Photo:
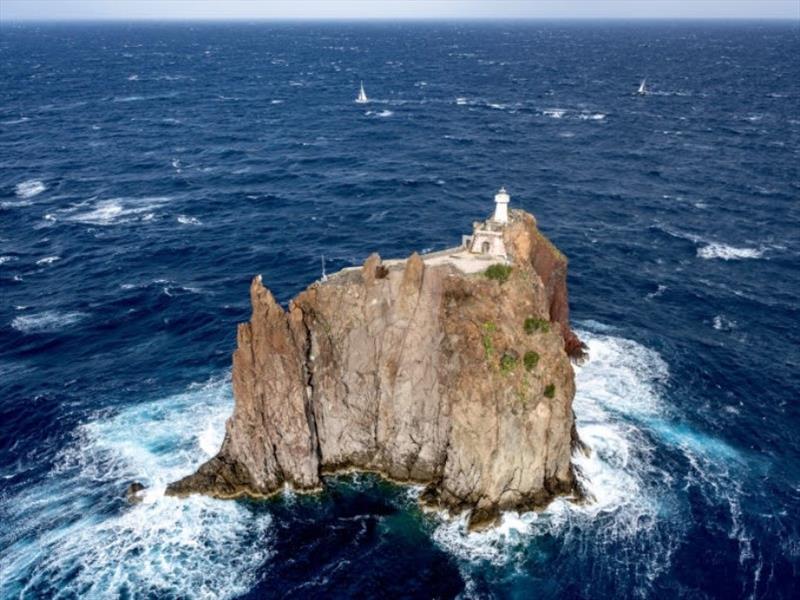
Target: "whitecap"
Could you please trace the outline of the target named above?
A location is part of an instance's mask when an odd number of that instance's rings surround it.
[[[54,255],[56,256],[50,256],[42,258],[36,261],[36,265],[49,265],[59,260],[62,260],[60,256]]]
[[[26,199],[34,197],[43,192],[47,189],[45,184],[41,181],[36,179],[32,179],[20,183],[16,185],[15,190],[17,197]]]
[[[657,287],[656,291],[647,294],[646,298],[651,299],[656,298],[662,296],[665,291],[666,291],[667,287],[667,286],[662,284],[658,284]]]
[[[5,256],[0,256],[0,265],[16,260],[16,257],[12,256],[4,255]]]
[[[84,211],[80,210],[87,205],[87,202],[72,208],[59,211],[58,215],[64,215],[67,220],[91,225],[106,226],[137,221],[148,221],[155,218],[154,210],[172,199],[168,197],[148,197],[144,198],[116,198],[97,201],[90,205],[90,210]],[[49,214],[44,216],[52,221],[56,219],[55,215]]]
[[[466,105],[469,103],[468,102],[467,98],[463,97],[457,97],[456,100],[456,104],[459,105]]]
[[[144,96],[135,95],[131,95],[133,96],[115,97],[113,98],[113,102],[124,103],[144,100]]]
[[[722,331],[729,331],[737,327],[737,323],[733,320],[729,319],[723,315],[715,315],[712,321],[712,325],[715,330]]]
[[[765,249],[735,247],[720,243],[713,243],[713,242],[697,249],[697,257],[705,259],[740,260],[743,259],[760,259],[764,254]]]
[[[383,118],[392,116],[394,113],[393,111],[386,109],[385,110],[379,111],[367,111],[365,114],[368,116],[372,116],[381,117]]]
[[[5,209],[21,208],[22,207],[30,206],[34,203],[30,200],[20,200],[16,201],[6,201],[0,202],[0,208]]]
[[[566,110],[562,109],[547,109],[542,111],[542,114],[551,118],[560,119],[566,114]]]
[[[383,221],[388,213],[388,208],[387,210],[379,211],[371,214],[366,220],[366,222],[372,222]]]
[[[80,312],[60,312],[53,310],[49,310],[35,314],[18,316],[13,319],[11,323],[13,328],[23,333],[51,332],[56,331],[75,323],[88,316],[84,313]]]
[[[23,117],[25,116],[15,119],[11,119],[0,122],[0,124],[7,125],[20,124],[28,121],[31,119],[28,117]]]
[[[130,594],[158,597],[202,598],[232,598],[246,593],[256,581],[258,567],[271,557],[270,516],[262,511],[251,511],[246,505],[197,495],[187,498],[166,497],[165,484],[191,472],[222,443],[225,420],[231,410],[232,394],[227,377],[189,388],[186,392],[151,402],[137,402],[113,415],[99,416],[78,428],[75,440],[61,455],[56,467],[44,481],[10,498],[5,517],[14,524],[15,536],[7,538],[0,580],[0,597],[26,596],[44,589],[67,596],[106,597]],[[128,483],[135,480],[146,486],[140,503],[129,505],[118,501]]]
[[[128,76],[127,80],[130,81],[138,81],[139,79],[139,75],[137,74],[132,74]]]
[[[187,225],[202,225],[201,221],[194,217],[189,216],[185,215],[177,215],[177,221],[182,224]]]
[[[597,121],[604,120],[607,115],[603,113],[581,113],[578,117],[582,120],[588,120]]]

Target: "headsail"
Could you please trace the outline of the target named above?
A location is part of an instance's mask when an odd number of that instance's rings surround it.
[[[641,82],[637,93],[640,95],[645,95],[647,92],[645,84],[647,79],[643,79]]]

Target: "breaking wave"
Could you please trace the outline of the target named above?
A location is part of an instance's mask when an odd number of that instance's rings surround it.
[[[84,313],[80,312],[69,312],[45,311],[39,313],[15,317],[11,323],[13,328],[23,333],[32,333],[57,331],[67,326],[75,323],[88,316]]]
[[[740,260],[743,259],[756,259],[761,258],[764,254],[764,249],[735,247],[720,243],[710,243],[697,249],[697,257],[705,259]]]
[[[230,598],[244,593],[254,584],[257,567],[270,557],[269,531],[271,519],[266,513],[251,513],[243,504],[197,496],[181,499],[163,496],[166,483],[190,472],[219,448],[232,398],[229,381],[221,378],[190,387],[186,392],[152,402],[139,403],[110,416],[100,417],[78,428],[73,442],[61,453],[54,470],[40,485],[29,488],[7,502],[9,514],[19,529],[2,542],[7,549],[0,571],[0,596],[36,596],[37,590],[58,588],[63,595],[96,598],[126,596],[198,598]],[[122,499],[126,485],[135,480],[148,486],[141,502],[131,505]]]
[[[17,184],[15,188],[15,194],[20,198],[26,199],[34,197],[45,191],[47,188],[43,181],[32,179]]]
[[[164,204],[170,201],[171,197],[147,197],[145,198],[117,198],[86,203],[52,214],[44,215],[47,220],[58,220],[62,218],[68,221],[77,222],[90,225],[105,226],[135,222],[145,222],[155,218],[155,211]]]
[[[654,227],[672,237],[689,241],[698,246],[696,253],[698,258],[707,259],[737,260],[746,259],[758,259],[763,257],[766,251],[765,247],[756,248],[736,247],[726,244],[710,240],[701,236],[677,230],[659,223],[654,226]]]
[[[667,572],[690,518],[681,515],[681,501],[670,484],[674,476],[658,457],[664,444],[680,449],[690,466],[713,484],[707,492],[732,488],[732,498],[727,500],[732,515],[736,513],[738,488],[721,486],[718,464],[736,457],[735,451],[720,441],[673,422],[662,396],[670,372],[660,354],[634,341],[601,333],[582,331],[578,334],[588,345],[590,361],[576,368],[577,391],[574,403],[579,436],[592,449],[588,456],[578,452],[572,457],[580,480],[588,494],[588,501],[576,504],[567,499],[558,499],[542,512],[504,513],[499,526],[482,532],[467,533],[465,519],[441,522],[432,535],[437,544],[460,559],[462,573],[468,585],[484,563],[501,566],[521,563],[541,539],[556,538],[563,547],[579,548],[579,554],[570,559],[581,563],[608,557],[593,564],[593,578],[583,583],[585,595],[598,596],[603,581],[612,581],[639,596],[647,596],[657,575]],[[586,565],[563,566],[570,573]]]
[[[187,225],[202,225],[201,221],[197,218],[186,215],[178,215],[177,220],[180,224]]]

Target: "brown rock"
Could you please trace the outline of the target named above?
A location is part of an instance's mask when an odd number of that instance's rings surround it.
[[[492,524],[501,510],[541,507],[556,495],[578,492],[569,456],[578,442],[573,425],[574,378],[568,352],[575,357],[582,346],[569,328],[566,283],[566,258],[538,231],[534,217],[515,210],[504,236],[515,267],[504,284],[479,275],[465,275],[451,264],[428,265],[415,253],[398,267],[384,265],[375,253],[359,269],[342,271],[300,293],[284,312],[257,276],[251,286],[252,317],[249,324],[240,325],[233,369],[235,406],[220,453],[193,474],[169,486],[168,493],[178,495],[200,492],[220,497],[269,495],[287,485],[300,491],[320,488],[322,474],[349,469],[377,471],[393,479],[427,484],[424,500],[455,510],[472,509],[473,526]],[[552,322],[549,331],[526,333],[522,324],[530,315]],[[528,370],[520,357],[534,351],[541,359]]]

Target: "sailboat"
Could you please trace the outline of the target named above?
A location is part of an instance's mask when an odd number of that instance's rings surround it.
[[[641,82],[637,92],[638,95],[646,95],[647,93],[646,87],[645,85],[646,79],[643,79]]]
[[[369,102],[369,100],[365,92],[365,91],[363,84],[363,80],[360,85],[360,88],[359,93],[355,101],[357,103],[361,104],[365,104]]]

